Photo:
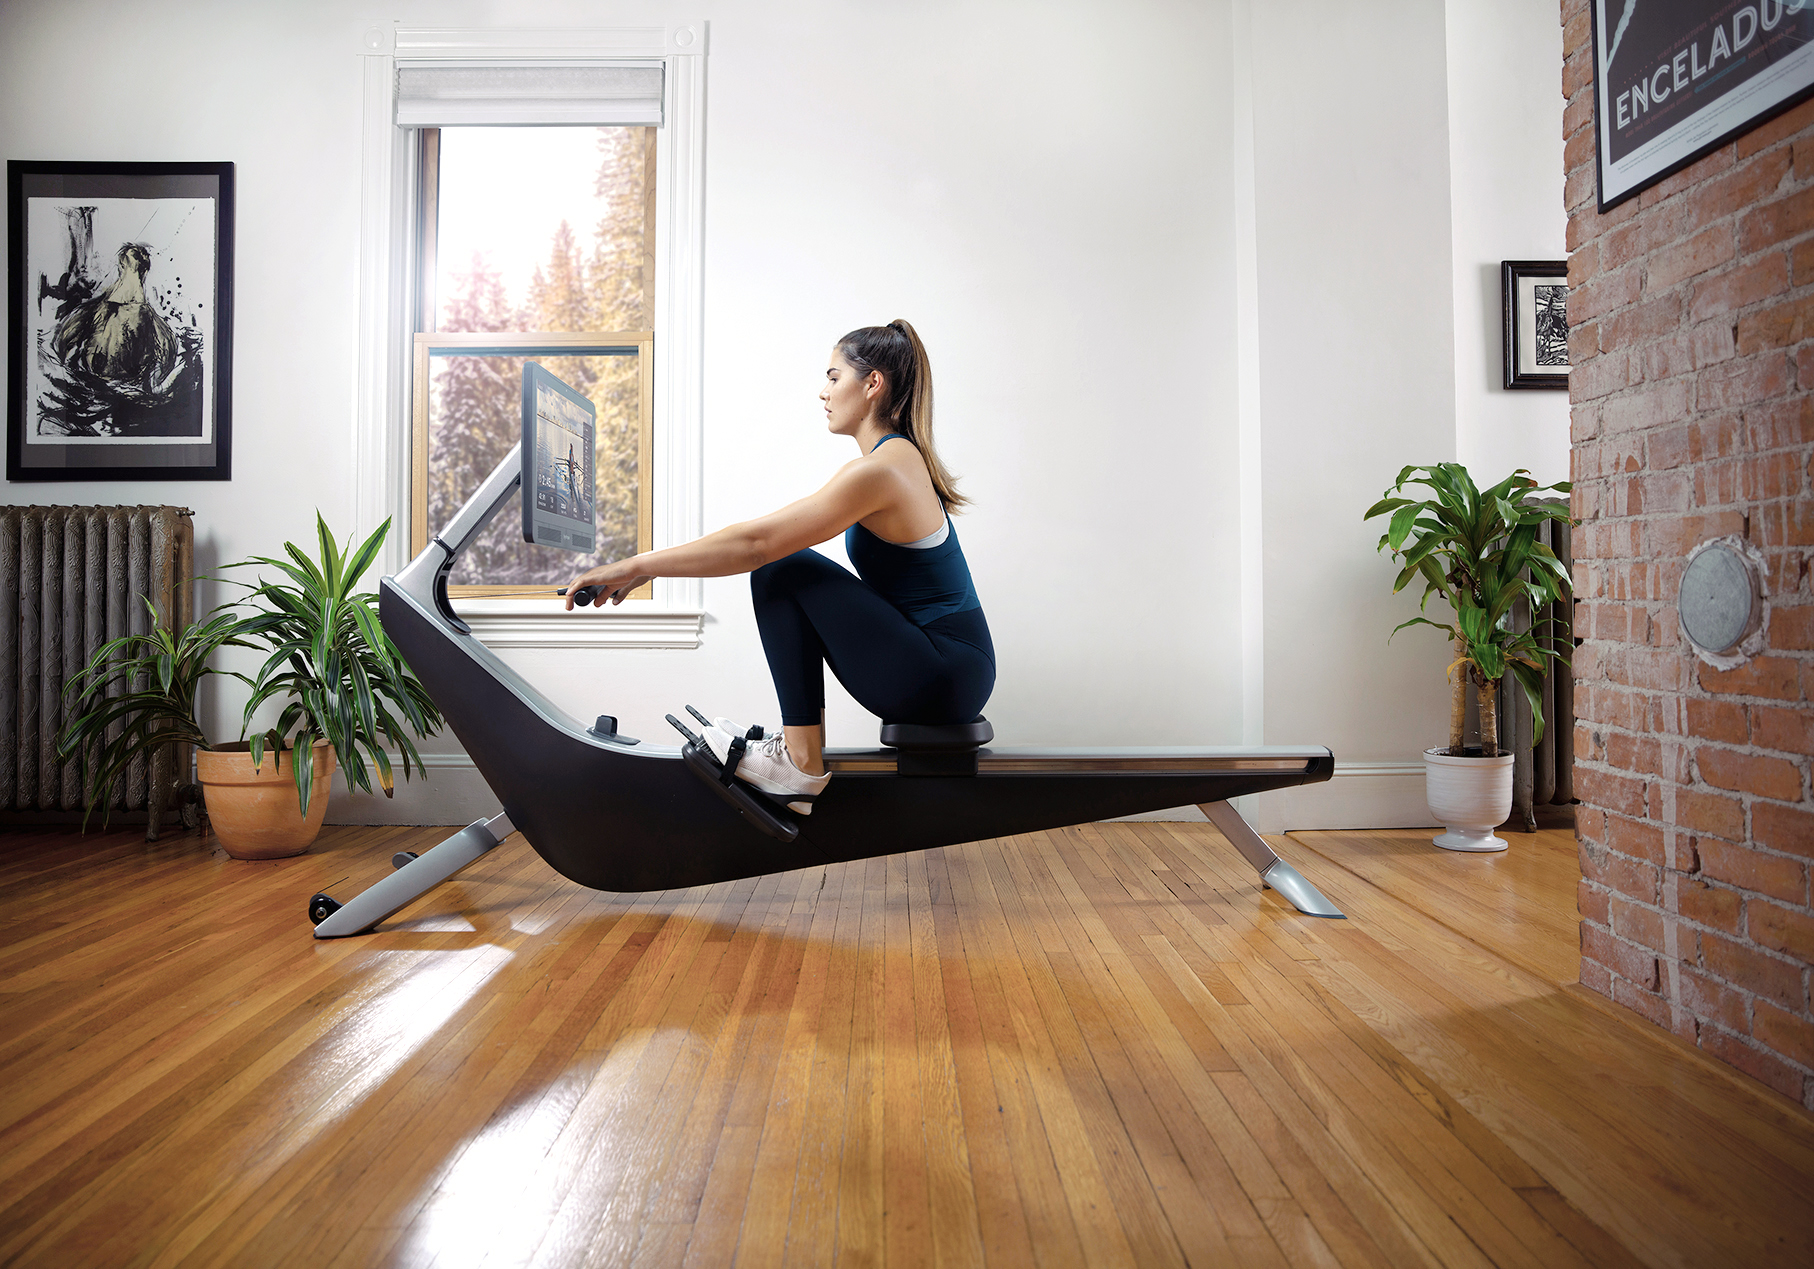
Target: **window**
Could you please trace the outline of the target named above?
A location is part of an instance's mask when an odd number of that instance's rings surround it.
[[[618,558],[650,547],[652,538],[652,403],[656,130],[652,127],[477,127],[419,128],[418,265],[411,403],[411,549],[420,550],[520,436],[520,384],[524,362],[532,358],[591,398],[598,412],[596,475],[600,558]],[[547,594],[589,563],[565,551],[525,543],[516,518],[502,515],[463,556],[452,577],[455,595]]]
[[[697,537],[702,531],[702,303],[704,99],[707,23],[682,19],[648,26],[553,28],[373,26],[362,31],[363,99],[358,355],[352,487],[356,528],[367,533],[388,517],[398,528],[386,542],[382,568],[393,571],[408,559],[418,516],[427,526],[427,483],[416,481],[415,404],[414,386],[418,336],[428,336],[431,362],[500,347],[497,357],[527,355],[517,333],[430,329],[442,299],[421,281],[423,238],[423,134],[436,129],[439,147],[467,133],[509,124],[519,139],[605,127],[640,130],[655,149],[652,192],[645,167],[644,216],[653,207],[654,234],[644,241],[644,273],[652,276],[642,327],[634,331],[554,332],[540,356],[600,356],[635,361],[639,391],[646,387],[647,462],[638,448],[638,534],[656,548]],[[665,577],[654,582],[652,601],[587,613],[596,620],[565,620],[539,584],[540,595],[470,593],[459,606],[476,633],[493,646],[696,648],[702,626],[703,583]],[[460,365],[508,374],[508,365],[480,367],[477,357]],[[442,250],[433,253],[455,270],[464,263]],[[608,345],[587,341],[596,333],[615,337]],[[425,490],[419,514],[412,485]]]

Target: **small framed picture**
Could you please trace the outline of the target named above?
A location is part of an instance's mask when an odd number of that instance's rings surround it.
[[[234,168],[232,163],[121,163],[9,161],[8,481],[155,480],[225,480],[231,477],[231,379]]]
[[[1502,291],[1504,359],[1503,386],[1507,389],[1568,389],[1569,368],[1569,331],[1567,319],[1567,270],[1566,261],[1502,261]]]

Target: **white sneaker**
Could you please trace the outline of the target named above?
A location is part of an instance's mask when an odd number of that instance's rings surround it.
[[[777,734],[764,739],[745,742],[745,750],[735,772],[736,776],[801,815],[811,815],[813,802],[829,783],[829,775],[814,776],[803,772],[794,763],[786,748],[784,736]],[[715,758],[722,764],[727,763],[736,734],[716,725],[705,730],[704,738]]]

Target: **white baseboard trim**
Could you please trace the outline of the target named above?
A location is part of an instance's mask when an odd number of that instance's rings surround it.
[[[1236,799],[1237,807],[1258,832],[1276,834],[1300,830],[1435,827],[1425,800],[1423,763],[1337,763],[1331,780]],[[348,795],[338,779],[327,817],[331,824],[390,825],[463,824],[498,813],[499,802],[466,754],[435,754],[423,758],[428,773],[404,782],[399,766],[394,796]],[[1195,805],[1124,816],[1121,821],[1205,822]]]

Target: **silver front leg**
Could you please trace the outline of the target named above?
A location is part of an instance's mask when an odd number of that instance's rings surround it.
[[[1227,801],[1199,804],[1206,817],[1258,872],[1264,885],[1270,886],[1305,915],[1342,919],[1345,915],[1291,865],[1278,856]]]
[[[489,819],[476,821],[359,894],[314,927],[315,938],[333,938],[361,933],[396,912],[493,849],[515,829],[505,813]]]

